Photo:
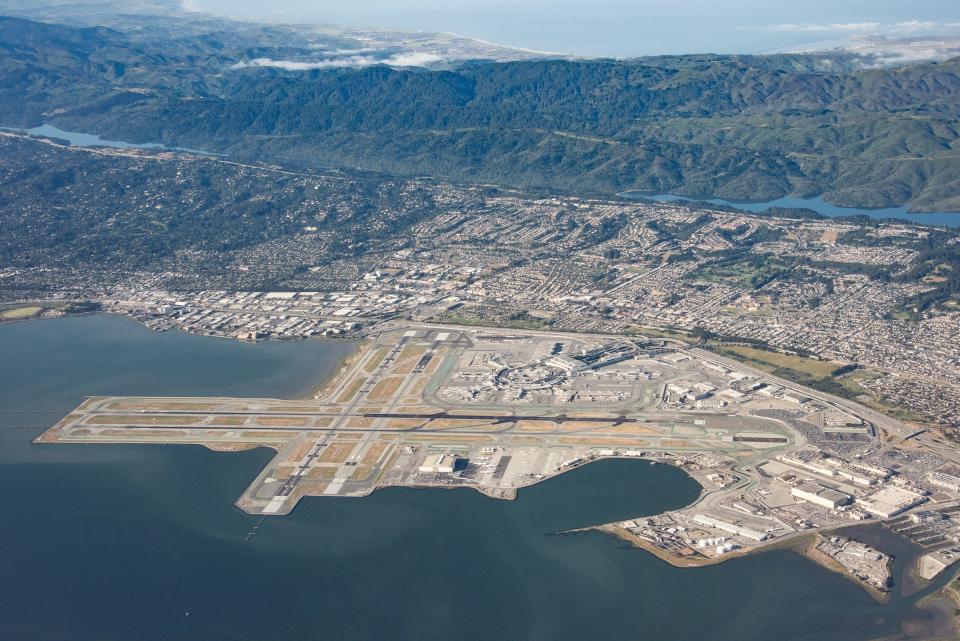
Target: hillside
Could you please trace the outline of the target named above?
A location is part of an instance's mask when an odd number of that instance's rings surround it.
[[[117,138],[215,149],[243,159],[266,159],[307,167],[357,167],[403,174],[589,192],[643,190],[761,200],[792,194],[823,194],[828,201],[851,206],[908,205],[917,210],[959,210],[960,60],[890,69],[849,71],[843,55],[685,56],[630,60],[476,62],[445,71],[377,66],[300,71],[242,66],[249,59],[302,60],[311,53],[296,47],[242,47],[229,32],[155,41],[106,29],[80,29],[8,18],[0,20],[0,103],[7,125],[37,125],[43,122]]]

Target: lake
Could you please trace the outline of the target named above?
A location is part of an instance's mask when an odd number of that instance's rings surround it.
[[[28,128],[14,128],[0,127],[2,130],[22,132],[35,136],[58,139],[66,141],[71,145],[82,147],[105,147],[121,149],[130,149],[128,148],[180,151],[204,155],[219,155],[212,152],[182,147],[171,147],[158,143],[133,143],[124,141],[104,139],[98,135],[78,132],[66,131],[49,124],[44,124],[38,127]]]
[[[243,513],[232,504],[271,455],[266,449],[223,454],[192,446],[33,445],[30,441],[88,394],[223,394],[294,397],[312,390],[354,347],[347,342],[247,343],[175,333],[153,333],[130,320],[106,314],[0,325],[0,543],[5,578],[0,585],[0,640],[270,641],[311,639],[389,639],[546,640],[620,639],[662,641],[858,641],[896,633],[903,622],[930,616],[913,608],[916,596],[880,606],[849,581],[790,552],[765,553],[706,568],[680,570],[604,534],[554,535],[558,530],[680,507],[696,498],[700,486],[678,468],[627,460],[597,462],[521,491],[516,502],[497,501],[470,490],[388,489],[366,498],[306,498],[290,516],[267,518],[253,536],[248,535],[261,518]]]
[[[903,220],[919,224],[953,227],[960,227],[960,212],[928,213],[909,213],[906,206],[882,208],[856,208],[839,206],[825,201],[821,197],[803,198],[790,196],[768,201],[734,201],[717,198],[702,199],[668,194],[656,194],[628,191],[617,195],[628,198],[641,198],[662,202],[692,202],[696,201],[729,206],[756,213],[762,213],[773,207],[810,209],[828,217],[839,217],[861,215],[880,220]],[[152,149],[179,151],[211,156],[223,156],[218,153],[182,147],[171,147],[158,143],[134,143],[123,141],[104,139],[98,135],[79,132],[66,131],[49,124],[27,129],[0,127],[0,130],[24,132],[31,135],[64,140],[73,145],[83,147],[98,147]]]
[[[696,201],[729,206],[756,213],[763,213],[772,207],[791,208],[806,208],[828,217],[838,217],[860,215],[879,220],[899,219],[919,224],[953,227],[960,227],[960,213],[916,213],[908,212],[906,206],[883,208],[861,208],[843,207],[824,201],[821,197],[803,198],[789,196],[769,201],[755,202],[733,201],[718,198],[702,199],[666,194],[651,194],[640,192],[625,192],[619,195],[630,198],[641,198],[663,202],[691,202]]]

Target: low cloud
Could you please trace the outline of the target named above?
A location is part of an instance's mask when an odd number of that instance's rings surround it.
[[[323,55],[334,56],[349,55],[373,53],[380,51],[380,49],[371,47],[355,48],[329,48],[329,45],[323,44],[317,44],[315,43],[308,45],[308,48],[314,50]]]
[[[902,49],[896,49],[880,52],[876,54],[879,59],[886,64],[904,64],[924,62],[934,60],[945,60],[960,55],[960,48],[948,49],[926,48],[906,48]]]
[[[893,26],[893,31],[902,33],[921,32],[930,32],[944,30],[955,30],[960,28],[960,23],[954,22],[948,22],[944,23],[932,21],[913,20],[898,23]]]
[[[249,68],[277,68],[289,71],[305,71],[318,69],[360,66],[367,64],[374,64],[370,56],[352,56],[348,57],[313,61],[278,60],[269,58],[257,58],[236,63],[230,67],[235,70]]]
[[[407,52],[394,54],[385,58],[372,55],[362,55],[358,54],[312,61],[279,60],[268,58],[257,58],[247,61],[242,61],[232,65],[230,69],[261,68],[277,68],[289,71],[307,71],[320,69],[362,67],[381,64],[396,67],[419,67],[442,61],[442,57],[433,53],[423,52]]]
[[[443,60],[442,56],[426,52],[409,52],[396,54],[392,56],[384,63],[393,66],[423,66],[439,62]]]
[[[960,29],[960,23],[954,22],[943,22],[924,20],[912,20],[893,23],[883,23],[872,21],[841,23],[788,23],[760,26],[750,26],[744,28],[749,30],[805,33],[887,34],[904,36],[921,33],[944,32],[952,32]]]
[[[790,23],[771,25],[765,28],[771,31],[798,32],[832,32],[841,31],[854,32],[875,31],[881,28],[882,24],[874,22],[862,22],[858,23],[831,23],[827,24],[813,23]]]

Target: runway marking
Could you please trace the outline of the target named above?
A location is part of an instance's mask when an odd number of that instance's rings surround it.
[[[262,512],[265,514],[272,514],[277,513],[285,501],[287,496],[279,496],[279,495],[272,498],[268,504],[263,508]]]

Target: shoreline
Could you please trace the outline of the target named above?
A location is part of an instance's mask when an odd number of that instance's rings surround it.
[[[594,531],[616,538],[629,544],[633,547],[643,550],[674,567],[684,569],[707,567],[721,564],[731,560],[775,550],[787,550],[793,552],[826,569],[841,575],[864,590],[878,603],[885,604],[891,600],[891,592],[880,590],[869,584],[858,579],[837,562],[817,550],[816,546],[822,537],[820,532],[809,532],[756,548],[743,548],[717,557],[711,558],[701,555],[686,557],[679,557],[663,550],[642,537],[613,524],[606,524],[565,531],[564,534],[573,534]],[[956,592],[956,599],[960,609],[960,592]]]
[[[343,358],[338,367],[330,370],[327,374],[311,386],[305,394],[296,396],[291,400],[315,400],[323,396],[330,386],[332,382],[336,381],[349,367],[369,349],[372,343],[369,339],[360,338],[362,339],[347,339],[355,345],[353,350]],[[322,340],[343,341],[346,339],[324,339]]]
[[[932,595],[923,598],[920,602],[926,601],[935,596],[940,596],[945,599],[953,606],[954,610],[951,617],[951,623],[955,633],[960,639],[960,568],[957,568],[944,586]]]
[[[817,545],[823,538],[818,532],[806,547],[801,554],[812,561],[827,569],[842,575],[849,580],[863,588],[875,601],[885,604],[891,600],[891,590],[883,591],[868,583],[862,581],[848,571],[838,562],[832,558],[816,549]],[[891,569],[892,557],[888,562],[888,569]]]
[[[558,533],[571,533],[593,530],[617,537],[635,547],[643,549],[671,565],[679,568],[702,567],[719,564],[729,560],[768,550],[787,549],[807,558],[832,571],[839,573],[860,586],[875,600],[882,603],[890,601],[890,594],[858,579],[839,563],[815,549],[822,536],[819,532],[803,532],[790,535],[763,545],[744,547],[715,557],[707,556],[693,547],[684,546],[682,554],[662,549],[652,542],[613,523],[607,523]],[[287,397],[293,400],[314,400],[329,392],[332,386],[348,370],[367,355],[374,344],[369,338],[351,339],[351,350],[340,359],[339,366],[330,370],[299,392]],[[414,489],[474,489],[489,498],[501,500],[515,500],[520,490],[560,476],[596,461],[614,458],[638,458],[634,457],[612,456],[588,461],[527,482],[499,492],[493,492],[483,487],[454,484],[381,485],[376,482],[364,496],[389,487],[408,487]],[[711,493],[697,477],[668,459],[645,457],[640,460],[668,464],[681,471],[700,485],[700,491],[691,503],[679,510],[687,510],[701,501],[705,495]],[[235,452],[264,447],[277,450],[276,446],[270,443],[253,444],[239,448],[235,444],[199,443],[211,451]],[[86,314],[102,313],[129,319],[152,332],[157,331],[125,314],[105,310]],[[228,336],[217,336],[195,333],[176,328],[179,332],[201,336],[238,339]],[[857,527],[857,523],[826,530]],[[291,513],[300,500],[291,505]],[[287,341],[273,339],[274,343]],[[323,342],[330,339],[314,339]]]
[[[369,340],[364,338],[344,338],[310,337],[287,339],[264,338],[257,341],[245,341],[236,337],[187,331],[180,328],[174,328],[166,331],[174,331],[190,336],[229,340],[250,344],[263,343],[278,343],[307,341],[330,342],[346,342],[355,344],[354,349],[340,362],[339,366],[321,377],[304,391],[296,392],[289,396],[282,396],[278,398],[293,400],[314,400],[370,345]],[[46,317],[41,313],[31,317],[19,319],[0,319],[0,325],[64,319],[69,318],[94,316],[100,314],[126,319],[153,333],[165,333],[152,328],[136,318],[126,314],[104,309],[105,310],[86,311]]]
[[[458,490],[462,489],[475,491],[488,498],[497,501],[514,501],[518,499],[521,491],[552,480],[571,472],[584,468],[593,463],[616,460],[643,461],[653,461],[647,458],[618,456],[609,456],[595,459],[559,470],[554,474],[535,479],[528,483],[507,488],[489,488],[473,484],[445,484],[439,483],[403,484],[399,483],[375,484],[365,494],[342,497],[325,497],[320,495],[304,494],[299,497],[287,514],[292,513],[302,499],[331,498],[364,499],[379,491],[394,488],[417,490]],[[606,533],[616,536],[614,529],[623,529],[607,524],[596,526],[587,526],[553,533],[558,535],[575,534],[593,530],[606,532],[605,528],[612,530]],[[699,484],[698,480],[680,467],[665,461],[657,461],[682,472]],[[204,444],[203,445],[214,451],[231,452],[245,450],[227,448],[221,449]],[[275,446],[265,443],[250,446],[249,450],[264,447],[278,451]],[[701,493],[687,508],[699,501],[703,494],[702,488]],[[672,562],[669,558],[662,559],[677,567],[683,567]],[[703,564],[708,565],[718,563],[726,559],[722,559]],[[731,557],[737,554],[731,553]],[[655,554],[654,550],[649,550]]]

